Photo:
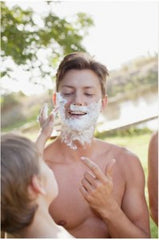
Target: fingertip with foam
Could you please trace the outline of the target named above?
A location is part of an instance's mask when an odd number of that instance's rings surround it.
[[[88,157],[82,156],[79,158],[82,160],[90,160]]]
[[[116,163],[116,159],[114,158],[111,160],[113,164]]]
[[[45,102],[42,108],[42,113],[45,119],[46,118],[48,117],[48,104],[46,103]]]

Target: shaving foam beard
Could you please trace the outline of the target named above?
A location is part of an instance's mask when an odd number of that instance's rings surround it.
[[[70,105],[70,110],[72,111],[79,112],[83,112],[87,114],[77,117],[79,118],[75,118],[69,117],[71,118],[65,118],[63,122],[65,125],[73,131],[79,132],[84,131],[91,127],[92,126],[94,128],[98,118],[100,112],[101,106],[101,104],[99,103],[93,103],[87,106],[84,106]]]
[[[64,99],[58,92],[57,98],[57,102],[59,109],[59,113],[61,120],[62,126],[61,133],[61,137],[62,141],[66,143],[67,145],[73,149],[77,149],[77,146],[73,143],[76,141],[80,142],[83,146],[86,143],[91,143],[95,127],[101,108],[101,99],[97,102],[91,103],[90,105],[86,106],[79,106],[71,104],[70,106],[70,110],[72,111],[79,112],[83,112],[87,114],[77,117],[79,118],[74,118],[70,116],[69,118],[66,117],[65,108],[65,104],[67,103],[66,99]]]

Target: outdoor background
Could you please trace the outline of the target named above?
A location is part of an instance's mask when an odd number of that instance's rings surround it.
[[[89,53],[102,63],[106,65],[109,70],[109,77],[107,83],[108,105],[104,113],[99,117],[97,127],[95,132],[95,136],[106,141],[125,147],[137,154],[144,169],[146,181],[145,192],[148,203],[147,182],[147,162],[148,146],[152,133],[158,129],[158,52],[158,1],[39,1],[13,1],[1,1],[1,11],[2,15],[1,24],[1,48],[2,52],[1,59],[1,121],[2,133],[11,132],[15,132],[23,134],[33,140],[35,140],[39,127],[36,119],[42,104],[48,102],[50,111],[53,107],[52,102],[52,94],[55,90],[55,76],[58,65],[64,55],[74,51],[85,51]],[[152,238],[157,238],[157,228],[151,219],[151,230]],[[58,133],[59,125],[57,119],[55,129],[53,133],[53,139]]]

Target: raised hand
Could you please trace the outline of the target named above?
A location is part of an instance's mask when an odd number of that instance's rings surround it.
[[[54,117],[57,111],[57,108],[56,108],[51,112],[49,116],[48,115],[48,108],[47,104],[44,104],[44,105],[41,109],[40,113],[38,117],[38,120],[41,128],[38,136],[36,140],[36,144],[40,153],[43,154],[44,147],[47,140],[48,139],[49,139],[52,133],[54,124]]]
[[[39,117],[38,115],[38,120],[41,128],[41,132],[45,137],[47,139],[50,137],[53,130],[54,122],[54,117],[57,111],[57,108],[56,108],[51,112],[49,116],[48,115],[48,108],[47,104],[44,104],[41,109],[40,112]]]
[[[91,172],[87,172],[84,174],[84,178],[82,179],[81,184],[80,190],[83,196],[92,208],[102,215],[102,214],[105,215],[105,211],[106,211],[110,212],[114,204],[116,204],[116,203],[113,196],[113,188],[112,173],[113,167],[116,161],[115,159],[110,160],[107,166],[106,170],[106,174],[103,173],[99,166],[89,159],[85,157],[80,158],[84,164],[88,167]]]

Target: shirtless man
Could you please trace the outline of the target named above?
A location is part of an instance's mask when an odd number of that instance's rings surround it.
[[[101,110],[105,107],[107,102],[106,89],[106,78],[108,74],[106,67],[92,59],[88,54],[80,53],[72,53],[64,58],[58,69],[56,77],[57,93],[53,98],[59,109],[62,127],[60,136],[46,147],[44,157],[47,163],[54,172],[59,186],[59,194],[49,207],[49,211],[56,223],[63,226],[76,238],[150,238],[149,221],[149,216],[144,194],[144,174],[139,160],[135,155],[124,148],[96,139],[93,136],[96,121]]]
[[[150,213],[152,218],[156,224],[157,226],[158,224],[158,132],[155,132],[152,136],[150,140],[148,152],[148,189],[149,197]]]

